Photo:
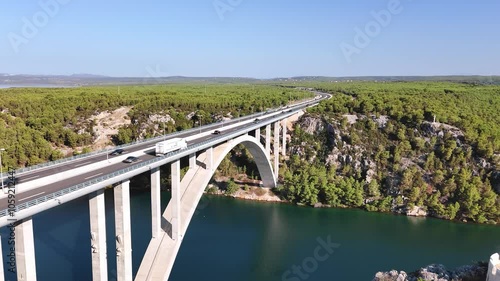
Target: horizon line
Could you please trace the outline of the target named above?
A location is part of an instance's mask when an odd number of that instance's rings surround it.
[[[390,77],[500,77],[500,74],[487,75],[481,74],[450,74],[428,75],[362,75],[340,76],[316,75],[307,75],[285,76],[277,76],[270,78],[259,78],[247,76],[190,76],[180,75],[160,76],[156,77],[152,76],[114,76],[95,74],[82,73],[66,74],[33,74],[19,73],[15,74],[9,73],[0,73],[0,77],[17,76],[32,76],[55,77],[59,76],[64,77],[94,78],[110,78],[143,79],[155,79],[178,78],[192,78],[205,79],[209,78],[244,79],[264,80],[283,79],[306,78],[354,78],[379,77],[383,78]]]

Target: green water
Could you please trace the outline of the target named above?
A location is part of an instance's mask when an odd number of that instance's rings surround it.
[[[500,250],[500,227],[455,223],[433,219],[413,218],[353,210],[327,209],[317,209],[280,204],[259,203],[218,197],[204,197],[188,229],[169,280],[211,280],[226,281],[283,280],[371,280],[376,272],[394,269],[411,271],[432,263],[441,263],[450,268],[486,259],[493,253]],[[34,216],[35,242],[38,280],[91,280],[91,272],[88,205],[87,199],[80,199]],[[150,198],[148,192],[133,192],[131,196],[131,212],[134,274],[136,273],[150,238]],[[108,242],[114,242],[113,209],[112,192],[106,191]],[[109,280],[115,280],[115,252],[113,243],[108,243]],[[333,244],[327,252],[321,245],[329,241]],[[8,254],[5,237],[2,243],[4,256]],[[6,280],[16,280],[15,275],[6,273]],[[4,237],[8,235],[8,229],[2,228],[0,234]],[[165,192],[162,204],[166,205],[168,198]],[[300,265],[299,271],[293,271]]]

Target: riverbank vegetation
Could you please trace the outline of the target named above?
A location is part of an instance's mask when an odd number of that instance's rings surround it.
[[[333,98],[313,108],[295,125],[290,150],[290,158],[280,170],[284,183],[278,190],[288,201],[309,205],[326,205],[334,207],[360,207],[370,211],[395,212],[413,215],[429,215],[445,219],[495,223],[500,223],[500,203],[498,192],[500,181],[499,169],[500,131],[500,87],[493,86],[452,83],[407,82],[391,83],[360,82],[356,83],[324,83],[313,85],[317,89],[333,93]]]

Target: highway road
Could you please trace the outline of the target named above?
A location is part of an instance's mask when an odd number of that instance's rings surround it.
[[[93,163],[110,159],[121,156],[120,155],[116,156],[106,155],[108,153],[102,153],[104,154],[93,155],[74,160],[66,163],[46,167],[27,172],[15,176],[18,180],[17,184],[21,184],[36,179],[67,171]],[[165,140],[173,138],[184,138],[207,132],[212,131],[218,128],[223,128],[223,126],[227,126],[251,119],[256,117],[245,116],[240,118],[230,120],[220,124],[219,126],[215,127],[201,126],[200,131],[180,133],[175,135],[166,135]],[[147,149],[153,147],[152,142],[145,142],[125,147],[122,155]],[[4,175],[4,180],[6,180],[5,173]]]
[[[154,144],[150,142],[127,147],[121,156],[133,152],[137,152],[142,150],[145,154],[138,157],[140,161],[128,164],[121,162],[111,164],[102,168],[77,175],[73,177],[69,177],[64,180],[56,182],[20,193],[16,194],[16,202],[17,204],[32,200],[95,178],[118,171],[132,165],[155,158]],[[26,173],[19,177],[19,183],[30,181],[36,181],[37,179],[79,167],[101,161],[106,160],[106,154],[101,155],[96,155],[73,161],[62,166],[50,167]],[[244,117],[226,122],[219,127],[205,128],[201,127],[201,134],[208,132],[212,132],[217,129],[223,134],[225,134],[239,130],[248,125],[244,124],[233,128],[225,128],[226,126],[250,119],[256,119],[253,115],[252,117]],[[219,137],[220,135],[209,134],[209,135],[204,134],[198,138],[187,142],[188,147],[202,142],[212,138]],[[191,131],[184,134],[178,134],[170,137],[167,135],[166,139],[177,137],[184,138],[200,134],[200,131]],[[7,198],[0,199],[0,210],[8,209]],[[328,98],[327,94],[315,92],[322,95],[322,99]],[[283,110],[284,113],[296,106],[291,106]],[[258,117],[264,123],[266,119],[271,117]],[[304,108],[312,103],[308,103],[299,107]],[[120,156],[108,156],[111,158]]]

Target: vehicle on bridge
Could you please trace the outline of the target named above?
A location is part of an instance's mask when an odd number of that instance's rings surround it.
[[[111,153],[108,155],[114,156],[122,154],[124,151],[123,149],[117,149],[115,150]]]
[[[140,159],[139,158],[134,156],[130,156],[128,157],[122,162],[127,163],[131,163],[136,162]]]
[[[7,187],[9,188],[14,185],[18,183],[19,183],[19,179],[15,177],[14,178],[8,177],[3,179],[3,184],[2,188]]]
[[[156,156],[161,156],[167,153],[181,149],[183,149],[187,148],[187,142],[182,138],[174,138],[172,139],[156,143],[156,148],[155,153],[156,151]]]
[[[215,135],[220,135],[221,133],[221,131],[217,130],[216,130],[212,133]]]

